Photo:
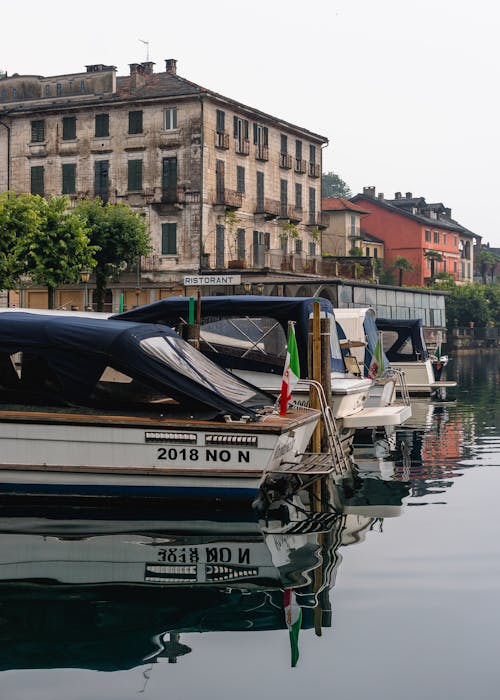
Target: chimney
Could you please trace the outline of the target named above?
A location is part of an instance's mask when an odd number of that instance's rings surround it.
[[[147,62],[142,62],[141,65],[143,69],[144,74],[147,76],[151,76],[153,73],[153,68],[155,64],[153,61],[145,61]]]
[[[363,187],[363,195],[370,197],[375,197],[375,194],[376,190],[375,186],[365,186],[367,187]]]
[[[385,193],[379,192],[377,196],[379,200],[384,200],[384,194]]]
[[[395,192],[395,199],[397,200],[401,199],[401,192]]]
[[[172,75],[176,75],[176,68],[177,60],[175,59],[166,59],[165,62],[165,68],[167,73]]]
[[[130,69],[131,83],[131,88],[136,89],[142,87],[145,83],[145,73],[143,65],[139,63],[133,63],[129,65]]]
[[[412,193],[407,191],[405,195],[407,199],[412,199]]]

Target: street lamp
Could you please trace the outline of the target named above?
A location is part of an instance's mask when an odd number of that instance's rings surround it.
[[[84,310],[87,310],[88,304],[88,283],[90,278],[91,270],[85,268],[80,271],[80,276],[81,280],[84,285],[84,289],[83,306]]]
[[[19,276],[20,292],[20,304],[21,308],[25,308],[25,288],[29,286],[32,282],[32,277],[28,273],[24,273]]]

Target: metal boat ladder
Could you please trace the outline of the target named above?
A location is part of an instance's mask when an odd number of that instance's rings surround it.
[[[410,405],[410,397],[405,375],[403,371],[399,369],[391,368],[394,373],[397,377],[397,381],[399,385],[399,391],[401,395],[401,398],[404,404],[408,406]]]
[[[298,456],[302,459],[298,462],[289,462],[280,464],[280,472],[299,474],[327,474],[334,471],[338,475],[344,474],[350,470],[350,462],[342,447],[339,431],[331,408],[327,403],[323,386],[319,382],[308,379],[301,379],[300,383],[313,388],[317,394],[320,406],[320,410],[328,446],[328,453],[303,453]]]

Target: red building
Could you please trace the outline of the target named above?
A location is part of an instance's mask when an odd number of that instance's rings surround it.
[[[440,203],[427,203],[423,197],[414,197],[410,191],[403,194],[396,191],[394,199],[386,199],[382,192],[376,196],[375,187],[365,187],[362,194],[357,195],[350,200],[370,213],[362,217],[362,226],[364,231],[382,240],[385,247],[385,264],[388,269],[398,257],[405,257],[414,267],[413,272],[405,272],[405,285],[424,286],[438,273],[450,273],[458,281],[465,282],[473,280],[473,250],[475,242],[479,243],[481,238],[452,219],[451,210]]]

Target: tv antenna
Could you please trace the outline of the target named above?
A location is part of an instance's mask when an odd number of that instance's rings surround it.
[[[146,45],[146,61],[150,62],[149,61],[149,41],[141,40],[143,39],[138,39],[139,41],[145,45]]]

